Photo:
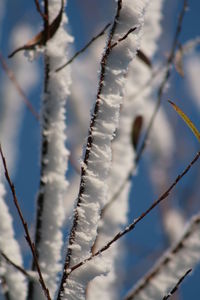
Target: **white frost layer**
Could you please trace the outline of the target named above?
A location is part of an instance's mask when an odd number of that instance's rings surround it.
[[[163,299],[164,295],[168,294],[185,272],[191,268],[193,269],[200,260],[200,216],[198,215],[193,217],[179,241],[170,248],[160,259],[152,269],[135,287],[124,299],[127,300],[158,300]]]
[[[107,180],[111,164],[111,143],[115,131],[118,124],[120,103],[122,103],[123,88],[125,83],[125,76],[129,64],[135,55],[139,45],[140,28],[143,23],[143,15],[145,6],[147,1],[135,1],[134,6],[132,0],[122,1],[122,10],[120,13],[120,18],[117,24],[112,44],[127,33],[129,29],[138,26],[138,29],[133,33],[124,41],[118,44],[112,51],[106,64],[106,70],[104,82],[99,101],[100,105],[96,117],[95,123],[92,129],[92,144],[88,164],[85,168],[86,173],[83,178],[84,182],[84,191],[81,197],[81,201],[80,205],[77,209],[78,217],[78,222],[75,234],[75,239],[71,247],[72,251],[70,266],[72,266],[90,255],[91,248],[95,239],[100,212],[106,201],[107,195]],[[84,276],[90,277],[90,280],[102,272],[101,270],[91,273],[87,266],[74,272],[69,276],[62,299],[85,299],[85,295],[86,284]],[[91,265],[96,268],[95,262],[91,262]]]
[[[22,99],[16,89],[7,77],[8,76],[4,74],[2,87],[0,117],[0,139],[4,152],[6,155],[8,167],[9,171],[15,169],[18,155],[18,136],[20,131],[23,118],[24,104]],[[22,260],[20,248],[14,236],[14,232],[12,220],[9,210],[4,200],[5,194],[3,184],[0,182],[0,249],[12,260],[17,264],[22,266]],[[11,67],[18,81],[24,88],[26,93],[28,91],[33,87],[37,80],[37,66],[27,62],[23,55],[19,53],[17,57],[11,60]],[[24,276],[6,263],[2,262],[3,266],[1,269],[2,275],[4,275],[8,284],[9,292],[13,300],[17,298],[20,299],[25,299],[27,290]],[[24,40],[28,40],[32,35],[31,29],[26,25],[22,25],[15,28],[12,34],[11,39],[12,48],[16,48],[19,44],[24,43]],[[4,176],[0,175],[0,181],[5,181],[4,180]]]
[[[132,116],[133,120],[137,115],[142,115],[144,119],[144,127],[145,129],[148,125],[156,104],[158,94],[154,93],[159,86],[164,74],[161,71],[159,78],[157,76],[150,86],[145,84],[152,78],[152,72],[147,66],[138,59],[131,67],[128,75],[126,87],[126,100],[133,102]],[[151,152],[156,158],[158,154],[166,159],[173,153],[174,145],[173,131],[171,128],[164,111],[161,107],[156,117],[149,140]],[[146,26],[144,29],[144,36],[141,43],[141,50],[152,60],[159,35],[161,30],[159,22],[160,22],[162,16],[161,9],[163,0],[151,1],[147,11],[145,20],[147,21]],[[164,131],[166,135],[162,135]],[[152,31],[151,28],[155,28]]]
[[[42,179],[44,186],[38,193],[44,193],[44,201],[42,217],[41,232],[41,239],[38,246],[39,256],[39,261],[42,271],[45,275],[45,281],[52,297],[56,291],[58,280],[58,274],[61,270],[61,249],[63,245],[63,241],[62,228],[64,220],[64,199],[67,189],[68,183],[65,176],[67,170],[69,153],[65,146],[66,140],[66,108],[65,108],[67,97],[69,94],[69,87],[71,82],[69,68],[65,68],[61,71],[57,73],[53,72],[56,68],[65,63],[69,45],[72,41],[72,37],[66,32],[65,27],[68,20],[64,12],[63,15],[61,25],[52,39],[48,41],[46,48],[46,54],[49,58],[50,73],[48,81],[47,92],[44,96],[43,100],[41,120],[42,118],[42,133],[48,141],[48,147],[47,154],[42,158],[45,165],[44,172]],[[61,0],[49,0],[49,9],[50,23],[59,13],[61,6]],[[38,283],[34,288],[33,299],[46,299]],[[46,118],[47,123],[44,122]]]
[[[121,109],[120,124],[116,138],[112,144],[113,156],[111,169],[108,182],[108,192],[107,203],[118,191],[118,197],[107,210],[100,223],[99,230],[100,231],[97,246],[97,250],[108,241],[121,229],[122,225],[127,224],[128,203],[128,199],[131,183],[127,182],[122,192],[120,188],[126,179],[129,173],[133,170],[134,166],[135,153],[131,141],[131,136],[132,124],[135,117],[139,114],[138,107],[144,100],[144,95],[143,95],[137,99],[138,105],[132,95],[138,91],[140,86],[144,84],[145,80],[149,79],[151,75],[150,70],[138,59],[132,62],[129,68],[129,73],[125,87],[125,101]],[[103,299],[119,299],[120,295],[119,291],[120,287],[121,277],[118,276],[117,267],[120,268],[120,261],[123,261],[123,252],[122,243],[118,243],[112,246],[112,249],[106,252],[103,256],[106,261],[111,265],[111,269],[107,276],[100,278],[96,278],[90,285],[88,290],[89,300],[105,298]],[[144,24],[141,42],[141,48],[146,53],[149,58],[152,58],[156,49],[156,43],[161,31],[160,25],[162,2],[161,0],[157,0],[151,2],[148,6],[144,18]],[[148,108],[144,108],[148,111],[149,105]],[[150,94],[151,89],[149,89]]]
[[[5,195],[5,190],[3,185],[0,181],[0,250],[4,252],[12,261],[21,266],[22,266],[22,259],[19,246],[14,236],[13,225],[13,221],[7,206],[4,201]],[[22,300],[26,298],[26,294],[27,290],[26,282],[24,276],[10,265],[3,260],[0,255],[0,279],[2,275],[5,278],[8,290],[12,300],[18,299]]]

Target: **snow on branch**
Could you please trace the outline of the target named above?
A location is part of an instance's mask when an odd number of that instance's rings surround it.
[[[107,187],[106,182],[110,168],[111,162],[111,142],[119,120],[119,109],[122,102],[123,89],[125,82],[125,77],[129,63],[134,57],[139,46],[139,38],[141,26],[143,23],[143,17],[144,11],[147,1],[133,1],[127,0],[123,1],[119,0],[117,4],[117,10],[114,22],[110,32],[107,44],[101,63],[101,70],[96,102],[90,124],[87,144],[84,155],[84,160],[82,164],[80,189],[77,201],[77,206],[75,210],[74,219],[70,235],[69,242],[64,271],[57,299],[84,299],[87,282],[99,274],[105,273],[105,266],[102,262],[99,266],[96,264],[88,264],[86,268],[78,270],[68,277],[68,272],[73,265],[78,263],[89,255],[96,236],[97,226],[100,215],[100,213],[107,196]],[[129,34],[130,29],[138,27],[134,32]]]
[[[200,156],[200,152],[198,152],[189,164],[183,171],[182,173],[178,175],[174,181],[170,186],[157,200],[153,202],[151,206],[138,217],[130,224],[123,230],[119,232],[106,244],[96,252],[91,255],[85,259],[68,269],[68,276],[73,272],[100,255],[104,252],[108,250],[114,243],[120,239],[125,235],[135,229],[136,225],[145,218],[148,214],[152,212],[153,209],[157,207],[160,203],[168,197],[170,193],[180,181],[189,171],[192,167],[198,160]]]
[[[164,296],[162,300],[166,300],[170,298],[178,289],[180,285],[190,273],[192,270],[193,269],[188,269],[190,270],[186,271],[184,275],[180,278],[176,284],[169,293],[165,296]]]
[[[0,181],[0,221],[1,219],[0,226],[0,249],[5,253],[12,259],[14,263],[19,264],[17,265],[22,266],[22,259],[20,249],[18,244],[14,236],[13,226],[13,222],[12,217],[5,202],[5,190],[4,186]],[[4,262],[0,256],[0,278],[4,278],[6,285],[7,290],[2,291],[9,294],[11,300],[15,300],[16,298],[22,300],[26,299],[27,285],[26,287],[25,277],[18,271],[14,270],[12,266]]]
[[[58,274],[61,270],[61,250],[63,243],[62,227],[64,220],[64,199],[67,189],[68,183],[65,176],[68,165],[68,158],[69,152],[66,148],[66,101],[69,94],[69,87],[71,82],[69,68],[65,69],[57,73],[54,71],[56,67],[64,63],[69,44],[73,39],[66,31],[67,18],[64,12],[63,1],[57,0],[45,1],[44,12],[48,17],[44,19],[44,36],[46,36],[46,45],[44,49],[44,63],[45,67],[44,90],[44,94],[42,98],[41,125],[42,142],[41,159],[41,170],[39,192],[37,198],[37,211],[36,222],[35,241],[38,258],[42,271],[45,275],[47,286],[49,287],[51,296],[53,297],[57,287],[58,278]],[[43,299],[42,291],[39,285],[34,282],[30,282],[29,287],[29,299]],[[49,27],[56,18],[61,11],[61,18],[59,26],[53,36],[48,40],[48,35]],[[35,270],[35,265],[33,261],[33,270]]]
[[[109,174],[108,183],[109,188],[107,198],[101,213],[101,218],[98,230],[98,235],[93,248],[93,253],[99,249],[115,236],[115,233],[128,223],[128,203],[131,184],[130,180],[127,181],[127,177],[136,167],[134,162],[135,158],[135,152],[131,140],[131,135],[133,120],[137,118],[138,112],[135,99],[131,99],[133,91],[138,89],[152,74],[149,64],[145,63],[137,56],[137,59],[133,60],[130,65],[128,74],[126,78],[124,100],[121,110],[119,126],[116,136],[112,144],[112,150],[113,154],[112,161],[112,167]],[[87,291],[88,300],[95,298],[102,297],[106,299],[118,299],[119,295],[120,285],[123,279],[116,274],[122,269],[123,253],[123,242],[116,244],[102,256],[111,267],[110,272],[105,276],[97,277],[91,282]],[[156,48],[157,40],[161,31],[160,24],[162,4],[163,0],[155,0],[148,5],[144,18],[143,32],[141,42],[141,48],[148,52],[148,59],[152,60]],[[144,97],[140,96],[139,103],[144,102]],[[121,186],[125,181],[125,187]],[[131,91],[131,94],[126,91]]]
[[[147,300],[159,300],[171,291],[171,290],[183,274],[185,272],[189,269],[193,268],[199,263],[200,259],[200,215],[196,215],[198,216],[193,217],[179,241],[172,246],[159,260],[151,270],[127,295],[123,300]]]
[[[38,261],[37,254],[35,248],[35,246],[31,239],[27,223],[25,220],[21,209],[17,198],[14,185],[11,180],[9,174],[5,157],[4,156],[1,145],[0,146],[0,153],[3,164],[5,175],[5,177],[7,181],[12,194],[14,204],[17,210],[19,217],[24,229],[25,235],[26,233],[25,237],[28,244],[32,253],[34,261],[39,277],[39,282],[42,288],[44,294],[47,299],[47,300],[51,300],[51,299],[48,288],[47,288],[45,283],[43,277]]]

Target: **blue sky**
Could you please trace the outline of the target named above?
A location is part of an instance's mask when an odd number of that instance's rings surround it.
[[[19,141],[19,158],[14,180],[18,195],[21,200],[22,206],[25,214],[31,224],[34,219],[34,209],[39,177],[40,137],[40,130],[39,125],[27,109],[25,109],[24,119]],[[108,0],[74,0],[68,0],[67,12],[69,19],[69,28],[72,34],[75,38],[74,49],[78,49],[84,45],[94,34],[108,22],[113,19],[114,7],[112,0],[108,5]],[[140,259],[142,255],[136,255],[132,250],[135,244],[143,247],[146,257],[150,250],[155,251],[154,246],[157,241],[158,249],[162,249],[164,242],[163,234],[159,223],[160,215],[158,209],[148,217],[139,228],[126,239],[127,247],[128,260],[126,261],[127,267],[132,264],[137,266],[136,271],[131,270],[134,280],[138,279],[142,272],[150,266],[153,260],[147,261],[146,266]],[[41,20],[35,9],[34,1],[20,0],[15,1],[11,0],[7,0],[5,11],[0,49],[5,58],[11,50],[9,43],[9,38],[13,29],[20,23],[30,24],[36,33],[41,27]],[[174,114],[166,101],[162,102],[171,120],[176,119],[176,136],[177,148],[175,161],[169,173],[169,181],[170,183],[183,167],[187,165],[193,155],[199,148],[199,146],[195,139],[179,119]],[[130,199],[148,199],[148,201],[138,201],[134,200],[134,204],[130,200],[130,219],[143,211],[148,203],[150,203],[159,192],[155,191],[151,186],[146,165],[148,166],[148,153],[141,162],[140,167],[133,186]],[[163,60],[169,52],[182,1],[178,0],[166,0],[164,5],[162,25],[164,29],[160,41],[160,51],[158,55]],[[166,100],[168,96],[173,100],[181,99],[182,108],[188,112],[196,124],[200,126],[199,119],[199,112],[192,103],[190,92],[187,87],[186,81],[173,71],[169,88],[164,98]],[[181,44],[189,39],[194,38],[199,35],[200,21],[199,15],[200,9],[200,2],[195,0],[189,0],[189,9],[184,19],[180,40]],[[187,281],[183,286],[180,293],[183,300],[192,299],[198,299],[200,296],[200,288],[198,282],[200,274],[199,268]],[[195,168],[191,173],[180,185],[177,189],[176,193],[176,198],[184,194],[184,191],[189,189],[194,180],[194,176],[200,175]],[[33,92],[28,96],[37,111],[40,109],[40,96],[42,88],[41,80]],[[11,203],[10,208],[14,216],[18,237],[22,236],[22,230],[13,206]],[[128,276],[124,276],[124,291],[129,287],[130,283]],[[1,68],[0,70],[1,76],[5,76]],[[175,206],[182,205],[177,200]],[[39,63],[42,70],[42,60],[40,59]],[[150,233],[145,235],[146,229]],[[195,197],[198,197],[198,188]],[[28,266],[28,257],[25,264]],[[151,223],[150,230],[149,229],[149,223]]]

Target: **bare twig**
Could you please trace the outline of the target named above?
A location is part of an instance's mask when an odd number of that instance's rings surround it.
[[[48,288],[47,288],[43,278],[43,276],[40,269],[34,243],[32,241],[29,232],[27,223],[24,218],[17,198],[14,185],[11,180],[8,171],[6,161],[5,157],[4,157],[1,145],[0,146],[0,152],[4,168],[5,174],[6,179],[9,185],[11,192],[12,192],[13,200],[19,216],[25,232],[25,237],[30,248],[33,256],[34,261],[39,277],[39,281],[44,292],[45,296],[48,300],[52,300],[51,299]]]
[[[137,298],[139,294],[139,293],[145,290],[147,286],[151,284],[151,282],[157,278],[155,277],[160,275],[158,274],[161,273],[164,268],[166,268],[168,274],[168,271],[174,256],[178,255],[181,250],[187,249],[187,245],[189,248],[188,238],[189,240],[191,236],[196,230],[199,231],[200,217],[200,215],[198,215],[193,218],[188,227],[188,228],[183,235],[179,241],[161,257],[155,265],[150,271],[150,272],[146,274],[140,282],[129,292],[128,293],[123,299],[126,300],[134,300],[136,296]]]
[[[183,281],[189,274],[192,270],[193,269],[189,269],[178,281],[177,283],[171,291],[165,296],[164,296],[162,300],[166,300],[170,298],[178,289],[180,285]]]
[[[12,266],[20,272],[25,276],[30,279],[34,279],[33,278],[24,268],[19,265],[18,265],[14,262],[1,250],[0,251],[0,255],[4,258],[6,262]]]
[[[130,34],[136,30],[138,28],[136,27],[132,27],[134,28],[130,28],[126,34],[122,37],[120,38],[114,43],[110,46],[110,48],[114,48],[115,47],[121,42],[125,40],[129,35]]]
[[[48,16],[44,19],[44,30],[43,30],[30,40],[24,45],[19,47],[12,52],[8,57],[9,58],[13,57],[15,54],[21,51],[26,50],[33,50],[37,47],[35,46],[45,46],[47,41],[53,37],[56,33],[59,27],[62,20],[62,16],[64,7],[64,0],[61,0],[61,7],[59,12],[55,19],[53,20],[51,24],[49,24],[49,20],[47,11],[48,7],[48,2],[45,3],[45,15]]]
[[[104,35],[106,31],[109,27],[111,24],[112,23],[108,23],[101,31],[100,33],[99,33],[90,40],[82,49],[78,51],[64,64],[56,69],[55,72],[59,72],[60,71],[74,61],[75,57],[76,58],[82,53],[95,41],[100,37]]]
[[[174,60],[175,56],[175,54],[178,43],[179,36],[181,32],[183,19],[188,6],[187,5],[187,0],[184,0],[182,9],[180,13],[176,30],[172,46],[171,51],[166,63],[166,69],[164,77],[158,90],[157,102],[155,108],[148,125],[143,141],[139,150],[137,154],[136,160],[136,164],[139,161],[144,150],[152,128],[154,123],[161,104],[163,94],[167,83],[171,74],[171,66]]]
[[[36,7],[36,8],[38,12],[41,16],[43,20],[46,20],[48,18],[46,14],[45,15],[41,8],[38,0],[34,0]]]
[[[26,96],[24,92],[18,82],[13,72],[8,66],[6,63],[6,62],[1,53],[0,54],[0,61],[3,69],[19,93],[23,99],[27,107],[34,117],[38,120],[39,120],[39,116],[37,112],[35,110],[31,103]]]
[[[99,250],[86,259],[65,271],[68,272],[68,276],[75,270],[83,265],[87,262],[91,260],[105,251],[110,248],[110,246],[126,234],[133,230],[139,222],[145,218],[153,209],[165,199],[169,196],[170,193],[178,183],[186,174],[200,157],[200,152],[198,152],[194,158],[181,174],[177,176],[175,180],[167,190],[155,201],[153,203],[150,207],[137,218],[129,225],[122,231],[121,231],[110,241],[104,246]]]

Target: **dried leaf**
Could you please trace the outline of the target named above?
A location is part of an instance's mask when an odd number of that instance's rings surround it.
[[[197,38],[187,41],[184,45],[180,46],[176,52],[174,62],[176,71],[183,77],[184,76],[183,63],[183,59],[184,55],[185,55],[191,51],[200,44],[200,37],[195,37]]]
[[[168,100],[170,104],[171,104],[174,109],[180,116],[191,130],[194,134],[200,143],[200,133],[193,123],[192,122],[187,116],[176,104],[169,100]]]
[[[134,150],[138,149],[137,148],[140,136],[143,124],[143,117],[141,116],[137,116],[134,121],[132,127],[131,137],[132,143]]]
[[[181,46],[177,51],[175,55],[174,62],[176,71],[178,72],[181,77],[184,77],[183,62],[183,56],[184,54],[183,49]]]
[[[137,53],[138,58],[150,68],[152,68],[152,64],[150,60],[147,56],[142,50],[138,50]]]
[[[24,50],[29,50],[33,49],[37,46],[41,46],[45,44],[46,42],[46,37],[45,30],[44,30],[39,33],[32,39],[22,46],[13,51],[8,57],[10,58],[14,56],[17,52]],[[63,11],[64,7],[64,0],[61,0],[61,8],[58,15],[57,16],[49,26],[49,33],[48,40],[52,38],[58,29],[60,25],[62,18]]]

